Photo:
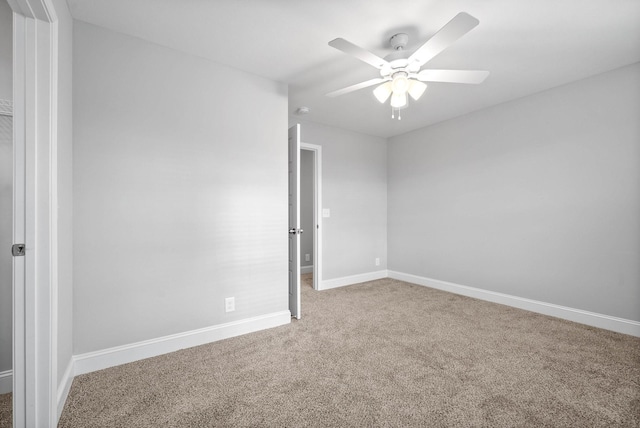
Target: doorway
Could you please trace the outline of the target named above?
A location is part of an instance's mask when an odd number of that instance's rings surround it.
[[[300,238],[305,229],[301,226],[300,205],[300,182],[301,177],[300,162],[303,151],[312,152],[307,169],[312,168],[311,179],[305,180],[312,183],[306,193],[312,193],[312,216],[313,220],[310,224],[311,230],[307,230],[307,235],[312,235],[312,243],[309,250],[302,255],[310,254],[306,263],[307,268],[312,270],[313,278],[312,282],[314,291],[322,289],[322,225],[320,212],[322,207],[322,151],[320,146],[300,142],[300,125],[296,124],[288,130],[288,222],[288,304],[291,315],[297,319],[301,319],[301,302],[300,295],[301,275]],[[313,266],[309,267],[308,262],[313,258]]]
[[[301,274],[312,274],[313,290],[321,290],[322,279],[322,218],[321,213],[322,201],[322,146],[301,142],[300,171],[300,194],[302,228],[307,232],[301,236],[301,265],[300,270]]]
[[[44,0],[10,0],[9,4],[12,17],[12,37],[13,179],[13,244],[17,246],[13,262],[13,360],[12,364],[13,426],[56,426],[58,418],[57,334],[58,260],[58,130],[58,103],[59,28],[58,16],[52,2]]]

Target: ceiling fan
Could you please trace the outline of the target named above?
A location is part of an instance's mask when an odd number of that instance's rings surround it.
[[[464,12],[460,12],[410,56],[404,50],[408,40],[407,34],[401,33],[391,36],[390,43],[395,52],[387,55],[384,59],[342,38],[332,39],[328,44],[333,47],[355,57],[379,70],[381,77],[369,80],[328,93],[327,96],[334,97],[379,84],[373,92],[378,101],[385,103],[387,99],[391,98],[392,118],[394,117],[394,109],[398,111],[398,119],[401,119],[399,111],[408,105],[408,97],[418,100],[427,88],[426,82],[439,82],[473,84],[482,83],[489,74],[489,71],[473,70],[455,70],[421,69],[425,64],[461,37],[479,24],[479,20]]]

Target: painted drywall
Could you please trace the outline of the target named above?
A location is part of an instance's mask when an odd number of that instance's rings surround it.
[[[57,181],[58,215],[58,233],[58,290],[57,297],[58,309],[57,372],[59,385],[67,380],[64,377],[67,369],[71,363],[73,352],[73,216],[72,150],[73,117],[72,102],[72,75],[73,21],[65,0],[53,0],[58,22],[57,26],[58,32],[58,70],[57,149],[58,173]]]
[[[74,21],[73,155],[74,355],[288,310],[287,258],[287,86],[272,81],[89,24]],[[224,298],[235,297],[235,312],[224,313]]]
[[[386,140],[379,138],[305,121],[292,117],[289,124],[301,123],[301,142],[322,146],[322,207],[330,210],[330,217],[322,219],[323,258],[322,273],[322,281],[383,270],[387,267],[387,169]],[[375,265],[375,258],[380,258],[380,266]]]
[[[13,169],[12,118],[7,116],[0,116],[0,249],[6,249],[0,252],[0,372],[12,369],[12,255],[7,249],[12,245],[12,239]],[[0,0],[0,100],[12,101],[12,11],[5,0]]]
[[[388,149],[389,270],[397,271],[632,320],[640,321],[640,148],[640,64],[630,66],[487,109],[390,139]]]
[[[301,266],[313,266],[313,229],[314,225],[313,218],[314,196],[314,152],[306,150],[301,150],[300,163],[300,205],[301,227],[304,232],[300,238],[300,248]],[[309,256],[309,261],[304,260],[307,253]]]

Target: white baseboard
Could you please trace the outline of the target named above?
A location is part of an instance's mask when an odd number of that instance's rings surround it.
[[[74,361],[72,356],[69,362],[58,387],[58,391],[57,402],[58,403],[57,414],[58,420],[62,414],[63,409],[69,393],[70,391],[74,376]]]
[[[640,337],[640,322],[567,307],[510,295],[428,278],[389,270],[389,277],[395,279],[470,297],[501,304],[588,325],[621,333]]]
[[[308,265],[310,266],[301,266],[300,269],[300,273],[303,274],[313,273],[314,266],[312,265]]]
[[[5,371],[0,372],[0,394],[5,394],[13,391],[13,379],[12,370],[7,370]]]
[[[209,327],[130,344],[82,354],[74,356],[74,374],[79,375],[164,354],[171,352],[249,333],[290,323],[292,314],[287,310]]]
[[[386,278],[388,275],[387,269],[378,271],[354,275],[336,278],[327,280],[323,280],[319,289],[323,290],[345,286],[369,281]]]

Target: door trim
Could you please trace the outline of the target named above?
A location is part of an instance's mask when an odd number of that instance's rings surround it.
[[[287,149],[288,157],[288,206],[288,269],[289,274],[288,285],[289,309],[293,318],[301,319],[300,255],[300,234],[302,229],[300,227],[300,156],[301,152],[300,143],[300,123],[289,128]]]
[[[322,282],[322,193],[322,146],[301,142],[300,146],[301,150],[306,150],[314,153],[314,223],[313,238],[314,242],[313,247],[314,254],[313,259],[313,288],[320,291]]]
[[[7,0],[13,12],[13,27],[14,207],[14,242],[26,243],[26,256],[13,258],[13,423],[14,427],[31,426],[56,426],[58,418],[57,405],[57,228],[57,137],[58,29],[57,16],[51,0]]]

